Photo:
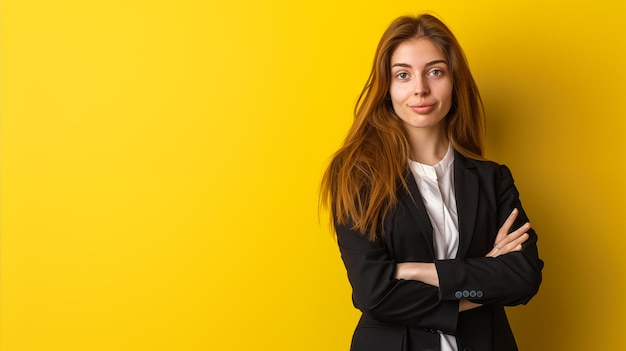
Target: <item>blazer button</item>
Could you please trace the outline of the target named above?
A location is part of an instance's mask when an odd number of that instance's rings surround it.
[[[470,295],[469,291],[465,290],[464,290],[462,294],[464,298],[465,297],[466,298],[470,296]]]
[[[477,296],[477,292],[473,290],[472,289],[469,293],[469,296],[473,298]]]
[[[483,292],[479,290],[479,291],[476,292],[476,297],[481,298],[484,296]]]
[[[455,297],[458,299],[462,298],[463,295],[461,291],[456,291],[455,293]]]

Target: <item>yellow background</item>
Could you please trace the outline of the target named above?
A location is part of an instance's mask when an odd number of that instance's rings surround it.
[[[2,0],[1,5],[1,145],[0,350],[347,350],[358,314],[351,306],[349,284],[325,219],[317,220],[317,192],[322,170],[350,126],[352,107],[368,75],[376,43],[386,26],[398,15],[430,11],[440,15],[461,40],[484,98],[488,119],[488,157],[511,166],[526,208],[540,237],[540,252],[546,263],[542,290],[528,306],[508,309],[521,350],[606,350],[621,346],[626,328],[626,238],[624,228],[626,189],[626,65],[626,22],[623,1],[337,1],[258,1]]]

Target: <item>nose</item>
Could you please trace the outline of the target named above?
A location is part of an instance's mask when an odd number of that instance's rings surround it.
[[[426,96],[429,94],[429,90],[427,84],[424,79],[417,79],[414,81],[416,81],[414,93],[417,96]]]

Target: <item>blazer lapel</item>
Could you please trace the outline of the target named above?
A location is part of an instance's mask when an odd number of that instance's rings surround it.
[[[431,223],[416,182],[411,171],[408,169],[406,178],[408,183],[408,192],[404,190],[400,191],[400,196],[413,216],[416,220],[421,232],[428,244],[430,252],[434,257],[433,229]]]
[[[466,158],[457,152],[455,152],[454,177],[455,192],[457,207],[459,235],[459,246],[456,258],[464,258],[470,246],[474,230],[477,213],[477,206],[479,191],[478,177],[475,165],[471,164]]]

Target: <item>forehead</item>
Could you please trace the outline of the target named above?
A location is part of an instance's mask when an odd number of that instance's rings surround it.
[[[401,63],[413,66],[422,66],[430,62],[437,60],[447,60],[442,50],[430,40],[426,38],[418,38],[404,41],[405,42],[400,43],[391,56],[391,65]]]

